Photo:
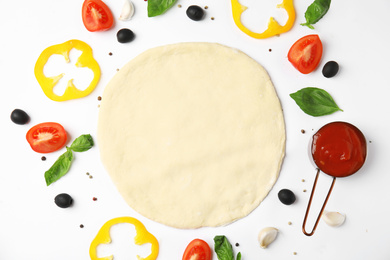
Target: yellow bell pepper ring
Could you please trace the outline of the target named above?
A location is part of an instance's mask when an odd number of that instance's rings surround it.
[[[70,40],[61,44],[54,45],[47,48],[41,53],[35,65],[34,74],[44,93],[47,97],[54,101],[64,101],[84,97],[90,94],[96,86],[99,80],[101,72],[97,61],[93,58],[92,49],[89,45],[82,41],[78,40]],[[93,71],[94,76],[89,86],[84,90],[78,90],[73,83],[73,79],[69,80],[66,90],[62,96],[55,94],[53,90],[55,86],[64,75],[64,73],[51,77],[46,77],[43,72],[45,64],[52,55],[57,54],[64,56],[66,62],[70,63],[69,54],[70,50],[74,48],[82,52],[74,66],[79,67],[87,67]]]
[[[295,20],[295,10],[293,4],[293,0],[285,0],[281,3],[276,6],[278,8],[282,8],[286,10],[288,15],[288,19],[285,25],[281,26],[273,17],[271,17],[268,24],[268,28],[262,33],[257,33],[252,31],[243,25],[241,21],[241,16],[243,12],[248,8],[240,4],[238,0],[231,0],[232,9],[233,17],[235,23],[239,29],[248,35],[254,38],[259,39],[263,39],[278,35],[288,31],[292,28]]]
[[[107,244],[111,243],[110,230],[111,226],[121,223],[127,223],[131,224],[135,226],[136,234],[134,238],[134,243],[137,245],[142,245],[147,243],[151,243],[151,254],[145,258],[143,258],[137,255],[138,260],[154,260],[157,258],[159,251],[159,244],[156,238],[152,234],[148,232],[143,224],[138,220],[134,218],[130,217],[119,217],[110,220],[105,223],[101,228],[96,236],[93,240],[90,247],[89,252],[91,260],[113,260],[113,255],[106,257],[98,258],[96,250],[99,244]]]

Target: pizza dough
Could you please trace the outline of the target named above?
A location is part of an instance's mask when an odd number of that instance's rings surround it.
[[[283,114],[280,103],[272,83],[266,71],[256,62],[245,54],[235,49],[212,43],[181,43],[150,49],[132,60],[119,71],[108,84],[103,94],[98,121],[98,143],[101,159],[116,186],[128,204],[135,210],[146,217],[158,222],[178,228],[196,228],[206,226],[217,226],[229,223],[245,216],[255,209],[266,196],[277,180],[284,155],[285,143],[285,131]]]

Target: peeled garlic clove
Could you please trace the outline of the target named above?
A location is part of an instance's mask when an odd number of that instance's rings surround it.
[[[275,240],[278,233],[278,229],[271,227],[266,227],[259,232],[258,239],[259,243],[261,248],[265,248]]]
[[[126,20],[130,20],[134,14],[134,10],[135,10],[133,3],[129,0],[125,0],[122,10],[121,14],[120,15],[119,20],[125,21]]]
[[[323,215],[323,220],[330,226],[336,227],[341,226],[344,222],[346,217],[345,214],[344,214],[337,212],[324,212]]]

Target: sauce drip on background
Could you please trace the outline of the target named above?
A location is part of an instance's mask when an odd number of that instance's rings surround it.
[[[313,137],[311,150],[314,161],[318,168],[325,173],[334,177],[345,177],[353,174],[361,168],[365,161],[367,151],[365,138],[361,131],[351,124],[343,122],[332,122],[322,127]]]

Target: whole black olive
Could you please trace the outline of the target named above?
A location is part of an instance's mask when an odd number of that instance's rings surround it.
[[[287,189],[283,189],[279,191],[278,196],[279,200],[284,204],[286,205],[290,205],[294,203],[296,199],[295,195],[291,190]]]
[[[118,42],[122,43],[126,43],[130,42],[134,39],[135,35],[134,34],[130,29],[124,28],[122,29],[120,29],[117,33],[117,38]]]
[[[339,69],[339,66],[337,62],[333,61],[328,61],[324,66],[322,70],[322,74],[327,78],[330,78],[334,76],[338,73]]]
[[[14,110],[13,110],[10,116],[11,119],[14,123],[22,125],[28,123],[30,119],[30,118],[26,112],[20,109],[16,109]]]
[[[54,200],[56,205],[59,207],[63,208],[67,208],[72,205],[73,201],[72,197],[68,194],[64,193],[61,193],[56,196]]]
[[[199,21],[203,19],[204,15],[204,12],[202,8],[198,6],[194,5],[191,6],[190,5],[186,11],[187,16],[191,19],[195,21]]]

